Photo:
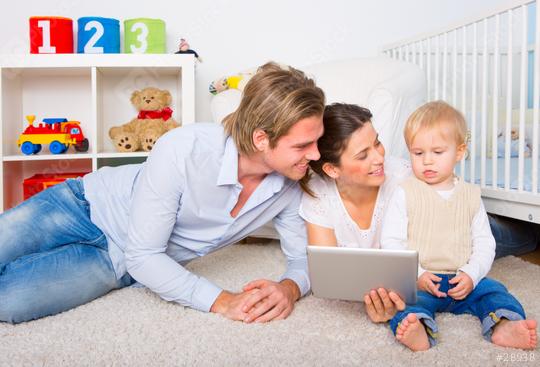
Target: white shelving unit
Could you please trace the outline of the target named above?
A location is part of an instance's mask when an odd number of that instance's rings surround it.
[[[23,179],[38,173],[93,171],[103,166],[143,162],[148,152],[118,153],[114,148],[108,134],[109,127],[126,123],[136,116],[137,112],[130,102],[131,92],[150,86],[169,90],[173,98],[173,117],[183,125],[195,122],[195,104],[194,55],[158,54],[109,54],[101,55],[79,54],[37,55],[0,55],[0,89],[2,97],[0,101],[0,186],[2,190],[0,197],[0,213],[23,201]],[[81,122],[81,127],[90,144],[88,152],[78,153],[71,147],[65,154],[52,155],[45,145],[40,153],[28,156],[24,155],[17,146],[17,139],[27,125],[25,115],[36,115],[35,125],[44,118],[63,117]]]

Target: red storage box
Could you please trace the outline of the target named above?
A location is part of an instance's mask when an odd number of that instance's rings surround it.
[[[44,190],[49,187],[65,181],[66,179],[80,177],[90,172],[78,172],[76,173],[70,173],[48,174],[35,174],[34,176],[24,179],[23,184],[23,196],[25,200],[34,195]]]
[[[74,49],[73,34],[73,24],[72,19],[63,17],[39,16],[29,18],[30,32],[30,52],[34,54],[48,54],[73,53]]]

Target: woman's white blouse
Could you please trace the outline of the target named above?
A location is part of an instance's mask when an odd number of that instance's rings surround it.
[[[314,173],[308,185],[316,196],[315,198],[304,192],[299,212],[301,217],[308,222],[334,230],[338,246],[343,247],[379,248],[382,220],[389,201],[396,187],[411,174],[410,163],[406,160],[394,157],[386,157],[384,166],[386,178],[378,193],[370,227],[366,229],[360,228],[349,215],[339,194],[335,181],[327,177],[323,178]]]

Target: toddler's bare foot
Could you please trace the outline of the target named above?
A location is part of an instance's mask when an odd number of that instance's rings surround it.
[[[415,313],[409,313],[407,317],[402,320],[396,332],[396,336],[397,340],[409,348],[413,351],[424,351],[429,349],[430,345],[425,327],[418,319]]]
[[[532,349],[536,348],[537,342],[537,332],[536,330],[537,324],[536,320],[526,320],[512,321],[503,319],[494,329],[491,340],[495,344],[500,346],[524,349]]]

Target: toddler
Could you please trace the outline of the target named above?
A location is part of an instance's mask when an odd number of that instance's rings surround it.
[[[537,347],[536,320],[527,320],[523,308],[501,283],[485,277],[490,269],[495,255],[495,241],[491,232],[486,212],[481,200],[481,192],[478,186],[464,182],[454,175],[454,167],[463,157],[466,150],[465,138],[467,129],[463,114],[444,102],[436,101],[425,104],[414,112],[407,121],[404,133],[414,175],[405,181],[395,190],[382,225],[381,246],[388,249],[411,249],[419,252],[418,302],[397,313],[389,323],[398,341],[414,351],[427,350],[436,343],[438,329],[435,320],[435,312],[466,313],[476,315],[481,321],[483,334],[486,339],[499,346],[528,349]]]

